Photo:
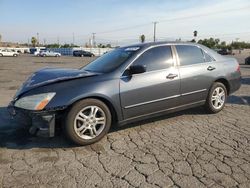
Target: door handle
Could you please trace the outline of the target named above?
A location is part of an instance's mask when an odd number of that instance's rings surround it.
[[[209,71],[211,71],[217,68],[210,66],[206,69]]]
[[[171,74],[169,74],[165,77],[168,79],[173,79],[179,75],[175,74],[170,73]]]

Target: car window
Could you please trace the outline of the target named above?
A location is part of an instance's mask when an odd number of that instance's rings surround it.
[[[135,61],[133,64],[134,65],[142,65],[146,67],[146,72],[156,70],[165,69],[172,66],[173,64],[173,60],[172,56],[171,47],[169,46],[158,46],[160,47],[155,47],[150,49],[145,52],[137,59]]]
[[[187,45],[176,45],[176,49],[179,57],[180,65],[182,66],[196,64],[205,62],[203,54],[201,49],[195,46]]]
[[[203,55],[204,53],[205,62],[210,62],[214,61],[214,59],[204,51],[202,49]]]

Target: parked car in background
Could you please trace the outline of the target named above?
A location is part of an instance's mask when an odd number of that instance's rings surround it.
[[[33,47],[29,49],[29,53],[32,54],[34,54],[36,57],[40,52],[42,50],[46,50],[46,48],[44,47]]]
[[[122,125],[136,121],[172,112],[200,106],[204,106],[209,113],[217,113],[221,111],[225,105],[226,101],[228,95],[238,90],[241,85],[241,76],[239,63],[234,58],[223,56],[206,47],[199,44],[178,42],[159,42],[155,43],[146,43],[118,48],[98,58],[82,68],[78,69],[70,69],[46,68],[34,73],[22,86],[18,91],[9,106],[9,109],[12,114],[24,114],[31,119],[32,124],[30,128],[30,132],[34,133],[47,130],[49,136],[54,137],[55,127],[63,124],[65,133],[69,139],[78,144],[83,145],[94,143],[102,138],[109,130],[112,125]],[[55,122],[62,122],[57,125]]]
[[[231,50],[225,49],[220,49],[216,52],[222,55],[234,55]]]
[[[73,56],[81,57],[85,56],[83,57],[94,57],[95,55],[91,52],[86,51],[82,50],[76,50],[74,51],[73,52]]]
[[[245,63],[246,65],[250,65],[250,56],[245,59]]]
[[[15,57],[19,55],[19,53],[13,50],[7,49],[5,49],[1,50],[0,48],[0,56],[14,56]]]
[[[39,54],[39,56],[44,57],[60,57],[61,55],[61,53],[52,51],[42,50],[41,50]]]

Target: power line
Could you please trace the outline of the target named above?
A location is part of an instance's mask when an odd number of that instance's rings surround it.
[[[202,17],[208,16],[212,14],[212,15],[219,14],[227,12],[236,11],[246,9],[250,9],[250,5],[242,7],[239,8],[229,9],[211,12],[204,14],[195,14],[190,16],[180,17],[169,19],[164,19],[157,22],[158,23],[167,22],[183,20]],[[102,32],[98,32],[98,34],[109,33],[111,33],[119,31],[127,30],[145,26],[150,25],[149,23],[145,23],[145,24],[136,25],[128,27],[121,28],[113,30],[106,31]]]
[[[189,19],[196,18],[204,17],[212,15],[220,14],[228,12],[237,11],[246,9],[250,9],[250,5],[242,7],[241,8],[229,9],[211,12],[204,14],[195,14],[190,16],[180,17],[169,19],[164,19],[159,21],[160,23],[163,22],[170,22],[174,21],[185,20]]]
[[[228,12],[237,11],[241,10],[248,9],[250,8],[250,5],[249,5],[242,7],[238,8],[222,10],[218,11],[215,11],[203,14],[196,14],[188,16],[182,17],[173,18],[169,19],[164,19],[160,20],[157,22],[153,22],[154,24],[154,42],[156,39],[156,24],[160,23],[169,22],[179,21],[181,20],[194,19],[207,16],[212,15],[220,14]],[[122,27],[117,29],[109,30],[98,32],[96,33],[99,34],[106,34],[111,33],[128,30],[134,29],[142,27],[151,25],[153,23],[143,23],[145,24],[140,24],[132,26],[126,27]],[[87,38],[89,35],[90,34],[82,35],[75,36],[73,32],[73,42],[75,39],[75,37],[80,38],[80,37],[82,38],[86,36]],[[54,36],[56,37],[46,37],[49,38],[57,38],[58,41],[58,37]],[[60,36],[62,37],[60,38],[69,38],[69,36],[65,37]]]

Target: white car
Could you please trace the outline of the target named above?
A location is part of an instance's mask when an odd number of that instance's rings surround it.
[[[0,50],[0,56],[14,56],[15,57],[19,55],[19,53],[12,50],[6,49],[2,49],[4,50]]]
[[[40,51],[39,56],[45,57],[49,56],[56,57],[60,57],[61,55],[61,53],[50,51]]]

